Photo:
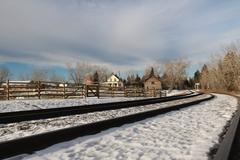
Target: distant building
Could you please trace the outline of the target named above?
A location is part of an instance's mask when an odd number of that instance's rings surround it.
[[[162,87],[161,83],[160,78],[159,76],[155,76],[153,69],[153,67],[151,71],[151,72],[148,77],[144,79],[144,89],[147,90],[161,90],[162,88]]]
[[[30,84],[33,84],[33,81],[29,80],[27,81],[10,81],[7,83],[8,82],[4,82],[0,85],[3,87],[6,87],[7,85],[12,86],[26,86]]]
[[[59,87],[67,87],[68,85],[68,83],[61,83],[60,82]]]
[[[108,78],[106,82],[104,82],[104,84],[112,87],[123,87],[123,83],[121,79],[122,78],[120,78],[116,75],[112,73],[110,77]]]
[[[200,86],[200,83],[195,83],[195,90],[199,90]]]
[[[84,84],[89,85],[93,84],[93,80],[91,79],[93,79],[91,74],[87,74],[84,79],[83,82]]]
[[[84,82],[84,84],[89,85],[93,84],[92,80],[89,79],[85,79]]]

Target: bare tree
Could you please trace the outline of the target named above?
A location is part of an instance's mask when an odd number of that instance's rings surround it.
[[[164,67],[161,61],[159,59],[159,62],[157,62],[152,65],[147,67],[144,72],[144,76],[148,76],[151,72],[152,68],[153,68],[155,76],[156,75],[157,76],[161,76],[163,73]]]
[[[65,78],[63,76],[56,74],[56,72],[55,71],[51,71],[48,75],[49,76],[49,80],[55,82],[61,82],[65,81]]]
[[[178,59],[170,61],[169,61],[164,64],[164,74],[166,79],[167,77],[166,81],[168,81],[168,86],[170,89],[177,88],[182,88],[183,86],[184,81],[186,78],[187,77],[186,70],[189,65],[189,63],[184,59]]]
[[[24,81],[31,80],[32,79],[30,74],[28,73],[21,73],[23,74],[19,74],[18,77],[19,80]]]
[[[80,68],[76,65],[76,67],[73,67],[72,64],[68,63],[70,64],[67,64],[68,71],[69,77],[69,79],[73,81],[74,83],[79,84],[80,84],[82,79],[81,78],[81,72]]]
[[[238,56],[236,51],[232,50],[228,50],[222,62],[223,62],[223,72],[224,78],[227,83],[226,84],[226,89],[229,90],[233,90],[237,88],[238,86],[238,80],[240,75],[239,72],[239,56]]]
[[[137,72],[133,70],[128,70],[127,73],[127,82],[126,80],[128,86],[129,85],[133,85],[135,83],[136,77],[135,75],[137,75]]]
[[[95,71],[97,71],[99,78],[99,82],[103,82],[106,81],[107,77],[109,74],[109,73],[108,69],[105,68],[100,66],[94,65],[87,63],[79,63],[79,62],[74,66],[71,64],[67,64],[68,71],[69,75],[69,79],[75,83],[79,84],[83,82],[86,76],[93,75]]]
[[[224,89],[225,83],[226,83],[224,78],[222,70],[223,68],[222,61],[222,57],[219,55],[213,55],[215,56],[211,56],[211,58],[210,63],[207,64],[208,68],[207,67],[208,73],[209,74],[204,73],[206,74],[201,75],[200,80],[201,87],[204,88],[204,85],[206,89],[206,82],[208,83],[208,88],[211,89]],[[205,83],[205,84],[203,84],[201,83]]]
[[[89,74],[91,74],[93,72],[93,68],[87,63],[81,63],[77,62],[75,66],[73,66],[70,64],[68,64],[68,65],[69,79],[73,81],[74,83],[78,84],[83,83],[84,80],[86,75]]]
[[[48,79],[48,71],[44,69],[34,69],[31,74],[31,80],[36,81],[47,81]]]
[[[0,69],[0,84],[8,79],[10,75],[10,72],[8,68],[2,67]]]
[[[201,81],[201,87],[207,89],[217,89],[233,91],[234,90],[239,90],[240,78],[240,53],[239,46],[235,44],[232,44],[224,48],[223,52],[223,56],[216,55],[218,56],[213,57],[209,64],[208,70],[207,72],[202,70],[203,74],[201,72],[201,78],[200,83]],[[208,84],[207,88],[206,86],[207,82]]]
[[[95,66],[96,71],[98,74],[99,83],[101,83],[106,82],[108,77],[111,73],[111,71],[105,67],[97,66]]]

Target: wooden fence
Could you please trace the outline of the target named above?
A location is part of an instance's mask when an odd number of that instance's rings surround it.
[[[166,96],[166,92],[159,90],[144,90],[144,88],[134,87],[112,87],[104,85],[95,84],[89,85],[79,84],[64,82],[59,82],[37,81],[8,81],[1,84],[0,89],[0,100],[21,99],[26,99],[33,98],[37,99],[46,98],[73,98],[96,97],[151,97],[161,97]]]

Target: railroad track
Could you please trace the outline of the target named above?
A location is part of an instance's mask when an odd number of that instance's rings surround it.
[[[107,129],[114,127],[118,127],[124,124],[132,123],[138,121],[165,113],[194,105],[214,98],[213,94],[197,100],[184,103],[163,108],[156,109],[138,113],[124,116],[106,120],[96,122],[88,124],[67,128],[35,135],[3,142],[0,143],[0,159],[6,158],[21,154],[32,153],[35,151],[43,149],[52,145],[58,143],[71,140],[78,137],[95,134]],[[190,95],[184,97],[188,99]]]
[[[145,105],[159,103],[182,99],[191,98],[203,94],[201,93],[195,93],[191,92],[191,93],[184,95],[173,96],[158,98],[152,98],[139,100],[135,100],[119,102],[106,103],[89,105],[78,106],[70,107],[54,108],[38,110],[34,110],[22,111],[12,112],[0,113],[0,124],[14,123],[17,122],[33,120],[45,119],[58,117],[65,116],[81,114],[99,111],[102,111],[111,110],[124,108],[135,107],[142,105]]]
[[[217,149],[216,153],[211,157],[211,159],[216,160],[240,160],[240,106],[238,106],[238,110],[235,113],[231,121],[228,125],[226,130],[227,130],[223,136],[223,138]],[[240,105],[240,99],[238,96],[239,102]]]

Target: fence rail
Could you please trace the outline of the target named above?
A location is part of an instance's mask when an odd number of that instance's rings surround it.
[[[17,99],[34,98],[38,99],[45,98],[73,98],[96,97],[151,97],[162,97],[166,96],[166,92],[161,90],[152,89],[150,90],[146,90],[140,87],[113,87],[105,85],[94,84],[90,85],[70,83],[66,82],[59,82],[37,81],[9,81],[9,80],[5,82],[0,84],[0,99],[3,100]]]

